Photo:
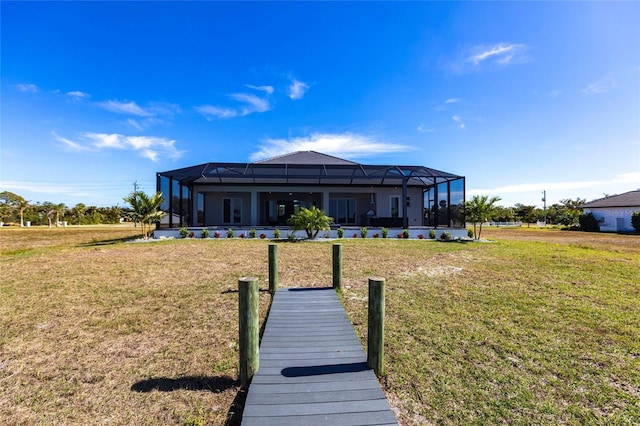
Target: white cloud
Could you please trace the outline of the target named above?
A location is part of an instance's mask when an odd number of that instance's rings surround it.
[[[153,113],[138,106],[134,101],[127,102],[123,102],[112,100],[101,102],[97,103],[98,106],[108,111],[121,114],[135,115],[136,116],[146,117],[154,115]]]
[[[492,60],[497,63],[503,65],[508,65],[512,63],[517,63],[528,60],[527,59],[524,54],[526,47],[524,44],[504,43],[500,43],[492,46],[477,46],[472,49],[473,53],[466,60],[476,65],[478,65],[485,61]]]
[[[335,156],[349,158],[359,158],[381,154],[408,151],[410,147],[403,145],[378,141],[377,139],[371,136],[361,135],[347,132],[339,134],[323,133],[315,133],[309,136],[284,139],[265,139],[257,152],[253,153],[250,157],[251,161],[257,161],[263,159],[270,158],[297,151],[305,151],[312,150]]]
[[[34,84],[19,84],[15,85],[16,89],[22,92],[35,93],[39,92],[39,88]]]
[[[71,92],[67,92],[66,95],[71,97],[77,100],[88,98],[91,96],[87,93],[80,91],[69,91]]]
[[[453,121],[457,123],[459,128],[462,129],[466,129],[466,126],[461,117],[457,115],[453,115],[455,116],[452,116]]]
[[[308,84],[298,80],[294,78],[289,86],[288,91],[288,95],[292,100],[296,100],[301,99],[309,88]]]
[[[418,125],[417,130],[421,133],[431,133],[435,131],[435,129],[433,128],[428,128],[424,126],[424,124],[420,123],[422,124]]]
[[[209,105],[197,106],[193,108],[198,112],[203,115],[209,120],[213,117],[222,119],[242,116],[246,116],[253,113],[262,113],[270,110],[271,106],[268,100],[254,95],[242,93],[238,93],[229,95],[230,98],[245,105],[235,108],[227,108]]]
[[[581,92],[588,95],[596,94],[600,94],[605,93],[611,90],[619,87],[619,86],[613,76],[608,76],[596,81],[591,83],[586,86]]]
[[[460,99],[456,98],[450,98],[446,100],[445,99],[445,104],[451,104],[460,102]]]
[[[635,185],[636,189],[640,182],[640,172],[631,172],[616,175],[608,179],[580,181],[573,181],[555,182],[551,181],[508,185],[493,188],[467,189],[467,196],[480,195],[489,194],[487,195],[518,194],[533,192],[542,192],[543,189],[548,192],[564,192],[576,190],[581,190],[585,191],[591,189],[604,188],[608,188],[607,192],[613,191],[623,185]]]
[[[91,148],[74,142],[66,138],[62,137],[58,135],[54,132],[52,132],[52,134],[56,140],[62,143],[65,148],[76,151],[89,151],[92,149]]]
[[[184,153],[175,147],[176,140],[150,136],[129,136],[118,134],[96,133],[88,132],[83,134],[80,142],[75,142],[57,135],[53,134],[56,139],[67,147],[77,151],[98,151],[106,149],[131,150],[139,153],[142,157],[147,158],[155,162],[162,158],[177,159]]]
[[[265,93],[269,94],[273,94],[274,90],[274,87],[269,85],[257,86],[256,86],[249,84],[245,84],[245,87],[256,90],[265,92]]]
[[[245,103],[245,106],[240,108],[240,115],[243,116],[248,115],[255,112],[264,112],[269,111],[271,107],[268,100],[249,94],[238,93],[230,95],[231,98],[240,102]]]
[[[228,108],[222,108],[214,106],[208,105],[198,106],[194,107],[195,110],[209,119],[213,116],[219,118],[232,118],[238,116],[238,112],[236,110]]]

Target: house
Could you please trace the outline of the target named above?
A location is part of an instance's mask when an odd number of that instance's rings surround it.
[[[636,211],[640,211],[640,190],[635,190],[618,195],[610,196],[583,204],[581,207],[584,213],[592,213],[598,222],[601,231],[607,231],[622,232],[635,231],[631,224],[631,216]]]
[[[359,226],[408,228],[417,226],[463,228],[465,223],[460,209],[465,200],[465,177],[421,166],[365,165],[313,151],[302,151],[251,163],[209,163],[157,173],[157,190],[161,192],[165,201],[161,207],[169,219],[160,224],[159,228],[194,227],[285,227],[287,219],[301,208],[315,206],[333,217],[337,226]]]

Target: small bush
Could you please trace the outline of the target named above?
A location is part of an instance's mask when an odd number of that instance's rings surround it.
[[[215,231],[213,235],[216,239],[220,238],[221,234],[219,233],[221,232]]]
[[[360,234],[362,238],[366,238],[368,234],[368,230],[367,227],[362,227],[360,230]]]
[[[246,235],[244,234],[246,233],[241,233],[239,236],[239,238],[244,239]]]
[[[404,229],[403,232],[403,238],[408,239],[410,238],[410,234],[408,229]]]
[[[469,238],[473,238],[474,237],[474,233],[472,229],[468,229],[467,232],[467,234]]]
[[[451,233],[447,231],[445,231],[441,234],[440,239],[443,241],[450,241],[453,239]]]
[[[192,231],[191,233],[190,231],[188,237],[190,238],[194,238],[195,236],[195,232]]]
[[[579,225],[581,230],[586,231],[600,231],[598,222],[593,213],[582,214],[579,218]]]
[[[183,238],[187,238],[189,235],[189,230],[185,227],[183,227],[179,229],[179,233],[182,239]]]
[[[388,228],[382,228],[381,232],[382,234],[382,238],[388,238],[389,231]]]
[[[373,236],[373,238],[379,238],[379,234],[378,233],[374,233]]]
[[[398,239],[402,239],[404,238],[404,234],[402,233],[398,233],[397,236]]]
[[[208,229],[203,229],[201,232],[201,238],[209,238],[210,232]]]
[[[437,234],[435,229],[431,229],[429,232],[429,238],[432,239],[436,239]]]
[[[634,212],[631,217],[631,223],[636,232],[640,232],[640,210]]]
[[[235,234],[233,230],[234,229],[229,228],[227,231],[226,236],[228,238],[234,238]]]
[[[281,231],[279,229],[275,229],[273,232],[274,238],[276,239],[280,239],[281,237]]]
[[[337,237],[339,238],[343,238],[344,236],[344,229],[340,228],[338,228],[337,231]]]
[[[252,238],[256,238],[257,233],[255,229],[251,228],[253,229],[250,229],[249,233],[249,237]]]

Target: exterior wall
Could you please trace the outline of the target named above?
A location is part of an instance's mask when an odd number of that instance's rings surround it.
[[[616,207],[604,208],[585,208],[583,213],[593,213],[600,226],[600,231],[622,232],[635,231],[631,223],[631,217],[634,212],[640,210],[640,206],[636,207],[622,207],[614,208]]]
[[[340,198],[354,198],[356,202],[356,225],[363,225],[362,218],[367,216],[368,211],[373,211],[376,217],[391,217],[391,196],[402,198],[402,188],[384,187],[327,187],[310,186],[306,187],[260,186],[253,187],[239,186],[229,186],[223,187],[204,185],[195,185],[193,191],[194,204],[198,193],[204,193],[205,225],[225,225],[223,221],[223,198],[242,198],[242,222],[239,226],[259,226],[264,201],[275,200],[290,192],[312,200],[319,200],[318,207],[322,209],[329,214],[329,206],[324,204],[325,200]],[[400,218],[402,216],[402,209],[406,208],[409,226],[422,226],[423,196],[422,188],[414,187],[407,187],[407,195],[410,199],[410,206],[406,207],[405,203],[401,202]],[[257,201],[253,207],[256,211],[252,216],[252,192],[257,193]],[[376,195],[376,203],[370,203],[370,195],[373,191]],[[194,213],[197,206],[193,205]],[[327,192],[329,197],[324,197]]]

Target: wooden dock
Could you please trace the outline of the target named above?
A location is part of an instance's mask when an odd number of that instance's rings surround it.
[[[398,425],[397,421],[382,391],[373,371],[367,367],[366,356],[340,301],[332,288],[282,288],[275,294],[260,347],[259,368],[250,385],[242,419],[242,426],[262,425]]]

